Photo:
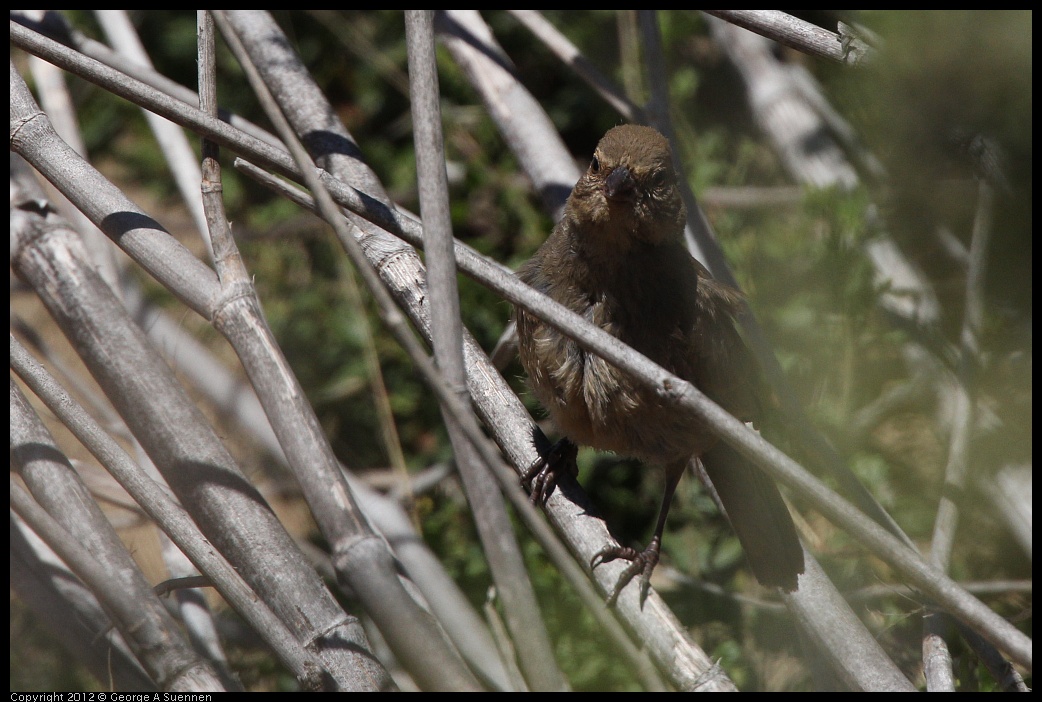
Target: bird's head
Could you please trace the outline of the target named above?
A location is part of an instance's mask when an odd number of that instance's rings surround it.
[[[588,235],[605,239],[602,244],[629,245],[638,242],[657,244],[681,237],[686,217],[686,212],[681,198],[668,141],[656,129],[637,125],[622,125],[609,130],[599,142],[587,170],[576,185],[569,199],[569,212],[582,226],[590,225]]]

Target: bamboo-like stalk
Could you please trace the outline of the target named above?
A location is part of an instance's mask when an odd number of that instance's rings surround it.
[[[367,643],[356,622],[347,617],[317,578],[256,490],[249,484],[228,451],[178,385],[170,368],[158,357],[112,295],[80,258],[67,252],[77,250],[72,240],[52,238],[23,241],[12,256],[13,265],[37,290],[117,410],[207,536],[302,640],[311,641],[327,637],[331,645],[320,648],[323,663],[341,686],[354,689],[382,687],[382,673],[366,656],[357,654]],[[217,317],[226,301],[244,298],[220,289],[214,275],[159,226],[57,138],[12,67],[12,113],[15,132],[11,142],[105,232],[136,252],[163,277],[174,293],[199,303],[207,318]],[[60,276],[48,261],[56,256],[67,264]],[[92,320],[86,331],[82,320]]]
[[[462,331],[441,122],[440,95],[434,47],[433,10],[405,10],[405,25],[418,182],[428,275],[427,288],[430,299],[433,344],[436,363],[463,406],[469,406],[463,350]],[[553,656],[553,649],[499,488],[452,414],[443,412],[457,464],[496,588],[522,673],[533,691],[563,691],[568,685]]]
[[[296,639],[247,585],[227,561],[213,551],[205,538],[184,511],[153,481],[125,453],[84,410],[71,401],[49,375],[34,363],[25,350],[12,337],[11,346],[12,366],[18,374],[107,469],[193,561],[226,598],[275,650],[280,658],[308,690],[321,687],[321,664],[299,644]]]
[[[447,643],[433,620],[408,594],[398,579],[388,550],[360,517],[355,501],[338,468],[312,409],[304,400],[296,380],[291,381],[300,400],[285,403],[285,381],[294,377],[275,345],[264,358],[244,358],[244,362],[294,470],[318,524],[331,546],[338,580],[352,589],[399,658],[424,690],[478,690],[482,687]],[[316,177],[310,159],[250,56],[242,45],[239,30],[223,13],[215,12],[214,17],[225,38],[230,44],[267,113],[291,151],[297,165],[314,186]],[[352,256],[364,278],[372,273],[368,264]],[[302,443],[298,434],[302,420],[308,428],[307,441]],[[264,366],[278,366],[279,375],[273,375]],[[251,350],[239,345],[240,357]],[[349,234],[346,239],[359,246]]]
[[[703,10],[703,11],[807,54],[855,66],[866,60],[873,58],[874,49],[853,32],[839,33],[829,31],[781,11],[773,10]]]

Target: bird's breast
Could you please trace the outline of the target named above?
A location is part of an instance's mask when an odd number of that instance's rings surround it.
[[[698,452],[697,436],[705,433],[693,431],[693,419],[665,401],[657,393],[614,365],[582,347],[563,333],[529,316],[523,323],[528,342],[521,344],[522,362],[528,373],[530,386],[561,432],[578,444],[658,463],[666,463]],[[615,300],[607,296],[593,299],[576,311],[597,327],[633,345],[633,331],[625,326],[626,315],[620,312]],[[668,367],[659,344],[642,350],[660,364]]]

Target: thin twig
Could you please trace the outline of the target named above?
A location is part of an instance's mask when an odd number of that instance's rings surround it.
[[[461,405],[469,406],[470,400],[467,390],[463,340],[441,122],[440,93],[434,47],[433,10],[405,10],[405,23],[418,186],[425,242],[428,293],[430,297],[432,336],[435,358],[447,384],[454,388]],[[456,461],[492,575],[504,607],[504,615],[524,677],[535,691],[565,690],[569,687],[552,654],[552,648],[501,492],[453,416],[445,412],[445,422],[456,457]]]
[[[537,10],[507,10],[511,15],[520,22],[563,62],[588,83],[607,102],[628,120],[637,123],[646,123],[647,118],[643,109],[629,99],[602,73],[592,64],[566,36],[559,31]]]
[[[855,66],[872,57],[872,49],[860,38],[850,34],[842,36],[777,10],[703,10],[703,11],[807,54]]]
[[[960,349],[956,389],[956,406],[949,446],[949,454],[945,474],[945,489],[942,494],[935,522],[930,554],[932,561],[937,567],[948,570],[958,518],[958,506],[951,494],[960,495],[965,486],[970,463],[970,438],[975,422],[974,400],[976,371],[979,364],[979,337],[983,322],[984,277],[991,234],[995,192],[983,178],[978,185],[979,199],[972,234],[966,283],[964,316],[960,340]]]

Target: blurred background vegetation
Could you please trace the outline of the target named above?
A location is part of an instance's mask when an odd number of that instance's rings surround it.
[[[878,306],[880,290],[861,245],[885,230],[934,285],[942,310],[935,340],[951,370],[962,324],[967,269],[941,247],[935,232],[943,228],[967,247],[977,204],[975,161],[965,147],[969,137],[984,133],[999,147],[1008,188],[998,193],[986,281],[986,313],[977,393],[991,423],[974,446],[973,471],[1031,460],[1031,12],[843,13],[824,11],[799,15],[834,30],[836,19],[863,22],[882,37],[884,53],[869,68],[851,69],[779,48],[785,59],[802,63],[823,83],[826,95],[885,168],[885,176],[864,174],[857,189],[816,191],[795,185],[750,115],[744,86],[698,12],[660,12],[672,110],[682,161],[742,287],[812,421],[836,446],[860,479],[913,539],[927,549],[943,478],[948,443],[941,397],[927,388],[865,430],[857,430],[856,413],[890,389],[911,382],[904,352],[909,337]],[[371,310],[351,309],[344,291],[345,258],[325,225],[225,168],[227,210],[271,325],[312,402],[342,462],[375,480],[389,471],[366,374],[362,316],[368,314],[402,445],[411,472],[453,459],[437,406]],[[721,589],[711,591],[662,575],[655,583],[699,642],[743,689],[807,689],[811,684],[790,621],[774,607],[738,603],[729,593],[758,591],[732,533],[695,481],[684,480],[669,517],[662,566]],[[398,11],[311,11],[274,14],[393,197],[402,206],[418,212],[402,14]],[[455,236],[514,269],[542,243],[553,224],[476,96],[447,53],[439,61]],[[192,248],[176,191],[138,109],[78,80],[71,80],[92,160]],[[623,120],[506,12],[485,12],[485,20],[583,168],[601,134]],[[600,638],[575,598],[534,544],[526,542],[526,553],[559,661],[575,690],[635,690],[635,678],[599,645]],[[651,534],[662,476],[628,461],[586,450],[580,454],[581,481],[622,543],[645,543]],[[412,499],[411,508],[425,537],[478,608],[484,604],[491,582],[460,490],[451,477]],[[998,522],[981,509],[965,510],[951,573],[958,580],[1031,579],[1031,565]],[[547,11],[545,16],[640,104],[646,98],[626,47],[625,13]],[[146,11],[132,15],[157,70],[185,85],[195,86],[195,14],[188,11]],[[802,512],[804,538],[842,590],[892,581],[886,567],[813,512]],[[65,678],[75,671],[14,613],[12,617],[11,689],[82,689],[93,683]],[[918,604],[891,594],[854,604],[914,681],[920,654]],[[509,320],[510,306],[470,280],[461,278],[463,320],[483,348],[491,350]],[[218,95],[221,105],[263,125],[267,124],[233,59],[223,51]],[[792,188],[788,202],[741,208],[716,203],[714,189],[749,186]],[[1030,630],[1030,592],[995,594],[985,601]],[[964,689],[993,684],[967,658],[960,682]],[[538,418],[544,416],[526,392],[517,361],[504,371]],[[258,689],[279,688],[279,676],[254,661]],[[89,12],[67,15],[81,30],[102,39]],[[782,427],[767,426],[764,434],[788,451],[790,446]]]

